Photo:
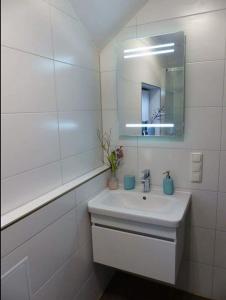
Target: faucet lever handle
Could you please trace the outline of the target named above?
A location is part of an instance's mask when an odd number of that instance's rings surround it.
[[[146,178],[150,176],[150,169],[146,169],[141,172],[144,174],[144,178]]]

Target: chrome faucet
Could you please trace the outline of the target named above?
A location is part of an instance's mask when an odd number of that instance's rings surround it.
[[[150,171],[149,169],[145,169],[142,173],[144,174],[142,179],[141,182],[142,184],[143,182],[143,192],[145,193],[150,192],[151,188],[151,180]]]

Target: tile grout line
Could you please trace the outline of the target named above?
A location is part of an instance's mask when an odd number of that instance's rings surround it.
[[[188,18],[191,17],[203,15],[208,14],[215,13],[219,12],[226,11],[226,7],[222,8],[211,10],[201,12],[190,14],[178,16],[170,17],[164,19],[160,19],[147,22],[143,23],[138,23],[138,26],[143,26],[155,23],[158,23],[162,22],[175,20]]]
[[[57,123],[58,139],[58,145],[59,149],[60,159],[59,164],[60,162],[61,178],[61,183],[62,185],[64,181],[63,178],[63,165],[62,161],[63,157],[62,152],[62,143],[60,131],[60,124],[59,107],[58,102],[57,87],[56,74],[56,70],[55,61],[54,64],[53,75],[54,81],[54,85],[55,101],[57,113],[57,119],[58,125]],[[49,14],[51,30],[51,42],[52,46],[53,56],[55,59],[55,50],[54,35],[53,20],[52,9],[50,5],[49,7]]]
[[[97,69],[89,68],[88,67],[76,64],[73,64],[65,61],[59,60],[53,57],[53,58],[44,55],[38,54],[37,53],[27,50],[25,50],[15,47],[4,44],[1,44],[2,47],[16,51],[21,52],[25,54],[26,54],[41,58],[46,59],[60,63],[68,65],[74,67],[78,67],[78,68],[86,70],[92,72],[98,73],[99,71]]]

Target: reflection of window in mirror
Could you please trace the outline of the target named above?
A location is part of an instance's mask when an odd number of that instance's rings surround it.
[[[142,83],[142,103],[141,107],[142,115],[142,124],[153,124],[153,125],[153,127],[142,127],[142,135],[154,135],[159,136],[161,128],[157,127],[154,126],[156,124],[161,124],[162,121],[163,123],[164,111],[164,107],[161,103],[161,89],[160,87],[144,83]]]

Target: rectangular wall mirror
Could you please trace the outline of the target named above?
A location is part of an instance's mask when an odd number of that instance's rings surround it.
[[[167,34],[143,38],[126,40],[118,46],[117,89],[119,128],[119,132],[121,136],[169,136],[178,137],[183,135],[184,129],[184,74],[185,52],[185,37],[183,32]]]

